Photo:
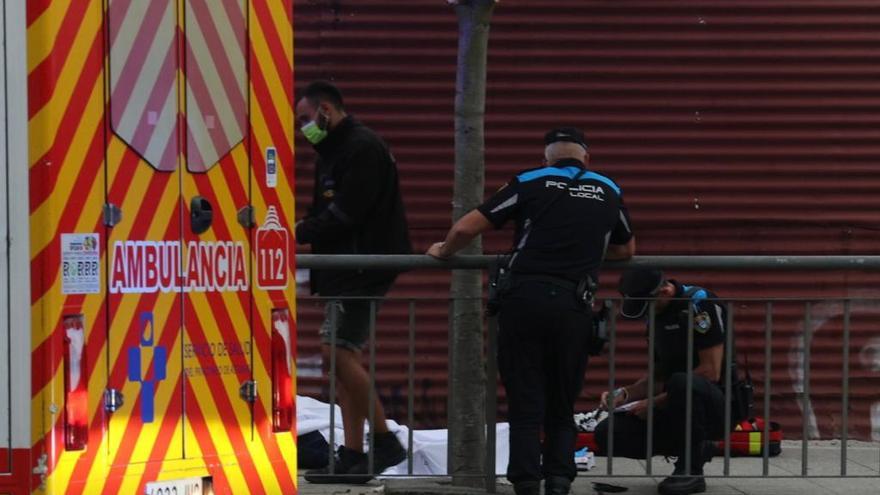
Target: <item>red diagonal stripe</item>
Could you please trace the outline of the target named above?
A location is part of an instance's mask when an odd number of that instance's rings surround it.
[[[132,228],[127,238],[137,240],[145,239],[155,210],[152,206],[161,198],[168,187],[178,188],[178,175],[155,172],[151,174],[150,182],[132,222]],[[180,333],[181,317],[178,296],[172,305],[159,342],[171,351],[174,340]],[[143,425],[139,420],[129,420],[126,431],[122,433],[124,439],[121,448],[116,454],[111,465],[123,465],[128,463],[132,453],[125,445],[130,442],[135,444]],[[125,383],[127,367],[125,352],[116,357],[108,374],[108,383],[112,387],[121,387]],[[180,212],[176,202],[161,239],[179,239]],[[144,311],[152,311],[160,293],[141,294],[134,315],[138,315]],[[112,322],[116,309],[125,296],[117,295],[107,295],[111,302],[108,320]],[[111,191],[110,200],[122,202],[129,190],[120,188],[120,191]],[[123,338],[124,342],[132,339],[139,330],[138,325],[130,325]],[[163,421],[180,420],[182,411],[174,411],[169,409],[166,413]],[[145,163],[138,161],[137,166],[147,167]],[[132,407],[139,407],[139,402]],[[117,174],[122,174],[122,169]]]
[[[123,56],[124,63],[121,75],[112,91],[111,102],[112,117],[115,126],[126,112],[128,103],[141,76],[141,72],[145,66],[144,62],[159,32],[159,27],[164,19],[164,14],[167,9],[171,8],[172,2],[165,0],[152,0],[145,14],[144,19],[136,36],[130,52]],[[176,42],[176,29],[169,50],[173,50]],[[117,57],[113,57],[110,63],[116,63]]]
[[[225,181],[235,204],[244,204],[246,194],[236,173],[236,163],[228,156],[217,166],[223,171]],[[264,363],[268,363],[270,348],[266,330],[259,318],[254,318],[252,324],[255,343],[252,347],[260,356]],[[220,294],[208,294],[207,298],[211,311],[212,321],[220,322],[231,321],[230,310],[236,310],[225,305]],[[293,493],[295,486],[289,471],[283,463],[277,462],[272,464],[274,476],[282,487],[282,493]],[[229,227],[234,225],[219,215],[212,226],[218,239],[233,239]],[[192,176],[196,182],[196,187],[200,194],[209,198],[217,198],[216,193],[205,175]],[[264,438],[264,447],[271,459],[283,459],[273,438]],[[239,337],[230,326],[221,324],[216,327],[224,341],[238,341]],[[264,402],[260,401],[259,405],[253,408],[258,425],[264,425],[268,417]],[[250,304],[250,293],[240,291],[236,294],[239,301],[241,311],[248,312]],[[231,359],[236,366],[248,364],[242,355]],[[211,364],[212,360],[207,358],[203,361]],[[197,432],[200,428],[194,428]]]
[[[248,7],[247,0],[244,0],[243,5],[237,0],[225,0],[221,2],[226,12],[234,33],[241,33],[235,38],[241,51],[243,58],[247,53],[247,37],[246,12]]]
[[[210,459],[217,459],[219,455],[213,441],[207,429],[193,428],[193,433],[198,443],[202,456],[206,461]],[[185,387],[187,409],[186,413],[191,424],[206,424],[205,418],[199,406],[197,398],[194,393],[192,387]],[[216,465],[218,469],[212,469],[209,463],[209,471],[213,477],[214,485],[214,489],[216,493],[232,493],[230,484],[222,465],[219,461]]]
[[[263,442],[268,458],[276,461],[271,463],[274,472],[275,478],[279,483],[282,493],[295,493],[295,483],[293,479],[292,474],[285,462],[277,443],[275,434],[271,434],[263,438]],[[259,432],[266,431],[271,429],[271,417],[265,407],[254,407],[255,420],[254,422]],[[291,432],[290,435],[295,435],[295,432]],[[289,433],[279,433],[280,435]]]
[[[251,65],[251,74],[252,84],[257,102],[260,106],[270,133],[270,139],[277,148],[280,156],[292,156],[292,148],[284,132],[278,111],[274,106],[269,96],[269,90],[255,56]],[[280,207],[281,203],[276,188],[260,188],[268,205],[278,205],[279,219],[283,225],[292,225],[285,216],[284,211]],[[265,173],[265,158],[260,153],[252,156],[253,162],[262,164],[263,173]],[[262,150],[265,143],[257,142],[256,150]],[[255,135],[253,141],[258,141]]]
[[[102,72],[102,36],[98,32],[83,62],[83,75],[78,79],[70,101],[66,107],[53,143],[45,155],[35,161],[29,172],[30,183],[37,187],[32,187],[29,205],[31,214],[44,203],[52,192],[60,174],[60,167],[69,152],[77,129],[85,113],[89,98]],[[50,77],[50,73],[36,76],[35,71],[31,75],[29,83],[29,94],[33,97],[35,92],[45,91],[40,87],[48,82],[41,77]],[[53,78],[51,85],[56,84]]]
[[[137,443],[144,424],[134,413],[129,419],[119,443],[119,447],[111,462],[111,466],[123,466],[128,465]],[[174,342],[179,335],[179,327],[181,319],[180,310],[180,305],[175,302],[172,306],[157,345],[166,347],[169,352],[169,360],[176,358],[171,354]],[[179,376],[175,384],[171,402],[162,415],[162,423],[159,430],[164,432],[170,423],[172,432],[182,417],[182,411],[173,409],[174,404],[181,405],[175,398],[180,396],[182,383]],[[103,488],[103,495],[117,494],[122,477],[109,479]],[[154,306],[156,295],[152,293],[151,297],[144,297],[140,302],[136,315]],[[125,352],[121,352],[116,361],[114,375],[124,375],[126,367],[120,364],[127,358]],[[134,399],[132,405],[132,411],[139,411],[141,398],[139,393]],[[139,331],[136,325],[131,325],[135,332]],[[110,381],[111,387],[118,382]],[[121,377],[122,381],[126,379],[125,375]],[[127,336],[132,336],[130,331]],[[161,412],[157,410],[157,416]],[[109,432],[110,436],[115,433]]]
[[[200,62],[193,52],[191,47],[188,43],[186,47],[187,57],[187,83],[191,89],[188,93],[195,99],[201,112],[197,117],[199,121],[198,127],[201,127],[205,115],[216,115],[219,122],[219,115],[216,109],[214,102],[210,97],[211,93],[203,76],[200,66]],[[221,126],[217,126],[213,129],[206,129],[216,152],[223,150],[229,151],[231,142],[230,144]],[[195,142],[190,134],[190,141],[189,145],[194,146]],[[187,106],[187,112],[194,112],[194,109]],[[192,118],[188,118],[188,122],[192,122]],[[189,124],[191,128],[196,126]]]
[[[61,72],[67,60],[86,14],[88,7],[92,2],[88,0],[73,0],[63,19],[51,52],[47,58],[40,62],[28,75],[28,114],[30,119],[43,108],[51,98],[58,81]],[[28,16],[36,15],[36,11],[42,7],[39,2],[28,1]],[[97,40],[102,40],[100,29],[96,34]],[[35,16],[29,23],[36,19]],[[40,13],[46,9],[41,9]]]
[[[208,48],[210,60],[197,60],[195,65],[190,65],[195,58],[187,61],[187,78],[192,77],[192,69],[199,71],[199,79],[205,80],[200,67],[215,66],[220,77],[226,97],[230,104],[235,118],[243,133],[245,129],[246,106],[244,88],[239,88],[236,84],[235,72],[231,62],[226,52],[225,45],[214,23],[205,0],[191,0],[190,4]],[[245,34],[242,21],[237,23],[230,19],[233,29],[238,25],[243,29],[239,31],[233,31],[236,35],[236,42],[241,48],[242,63],[246,54],[243,38]],[[208,93],[204,96],[213,100],[221,96]],[[192,47],[188,46],[188,56],[194,55]],[[229,0],[220,0],[220,4],[230,4]],[[237,17],[241,18],[241,13],[233,13]]]
[[[169,450],[173,447],[171,443],[175,429],[177,425],[177,421],[170,421],[167,414],[163,421],[156,439],[150,454],[149,459],[164,459]],[[145,488],[146,483],[157,479],[163,464],[162,462],[148,462],[138,484],[137,488],[135,493],[146,493]],[[178,393],[174,393],[169,403],[168,410],[182,410],[182,394]],[[178,376],[175,391],[181,387],[182,376]],[[177,446],[178,450],[183,446]]]
[[[204,158],[202,153],[197,144],[195,139],[192,134],[192,128],[187,125],[186,130],[187,138],[186,145],[187,167],[188,171],[192,171],[201,172],[205,170],[204,165],[195,168],[195,163],[204,164]]]
[[[282,84],[285,88],[292,87],[293,75],[293,68],[285,52],[283,43],[279,34],[272,20],[272,12],[266,0],[252,0],[253,10],[260,25],[260,29],[267,44],[277,73],[281,79]],[[289,106],[293,107],[292,94],[286,94]]]
[[[152,87],[145,109],[147,111],[151,109],[164,109],[170,95],[174,95],[176,87],[176,73],[175,69],[177,62],[176,51],[169,47],[159,73],[158,79]],[[144,153],[153,138],[155,131],[159,126],[150,124],[147,119],[141,118],[129,143],[136,149]],[[176,137],[177,131],[176,124],[170,135]],[[173,100],[176,107],[176,96]],[[174,155],[177,155],[175,146]]]
[[[101,449],[97,447],[101,444],[104,434],[103,424],[104,418],[103,408],[99,406],[90,421],[88,443],[89,447],[78,459],[71,476],[71,481],[85,481],[97,456]],[[105,297],[98,312],[98,318],[95,322],[88,340],[86,353],[87,359],[87,380],[92,381],[92,374],[98,366],[106,366],[106,356],[100,352],[106,341],[106,309],[107,300]],[[67,494],[80,494],[85,487],[85,483],[78,483],[70,486]]]
[[[35,360],[49,355],[52,362],[50,367],[38,361],[33,362],[34,382],[41,384],[36,387],[37,392],[53,377],[63,357],[58,353],[49,353],[51,349],[61,349],[60,341],[53,344],[51,338],[61,339],[60,324],[51,337],[45,341],[33,354]],[[127,152],[122,161],[119,172],[111,190],[114,193],[124,194],[130,185],[133,168],[138,165],[138,158],[132,152]],[[94,330],[89,342],[90,355],[89,364],[93,373],[95,367],[106,362],[103,355],[97,355],[104,340],[106,333]],[[108,383],[117,383],[124,379],[126,368],[124,360],[117,357],[113,370],[109,372]],[[133,235],[143,236],[150,222],[140,216],[135,219]],[[92,421],[90,433],[96,429],[102,432],[103,412],[99,407]],[[81,473],[88,473],[96,459],[92,457],[83,459],[81,464],[74,469]],[[80,307],[84,296],[68,296],[65,302],[65,307]],[[122,298],[108,298],[105,301],[104,309],[109,300],[109,314],[113,316]],[[166,174],[155,174],[148,189],[152,190],[154,185],[164,182],[168,182]],[[153,306],[156,295],[152,295],[153,301],[141,301],[137,309],[138,313]],[[136,325],[131,325],[123,338],[128,339],[139,330]],[[60,422],[53,427],[58,431],[49,432],[53,436],[61,438],[63,429]],[[168,228],[172,233],[176,227],[178,217],[173,217]],[[100,310],[97,317],[102,319],[107,314]],[[179,305],[174,303],[173,308],[179,315]],[[46,371],[51,371],[53,374],[45,375]],[[150,209],[143,208],[141,214]]]
[[[29,27],[46,11],[51,4],[53,0],[29,0],[26,5],[26,25]]]
[[[253,342],[252,349],[268,369],[270,361],[271,343],[269,334],[260,315],[251,315]],[[236,173],[236,163],[229,157],[218,165],[223,174],[227,186],[235,204],[245,204],[247,196]],[[217,322],[231,321],[229,314],[230,309],[223,302],[219,294],[209,294],[207,298],[211,307],[211,314]],[[275,476],[282,488],[282,493],[293,493],[294,482],[289,471],[282,462],[271,463]],[[236,226],[221,215],[215,219],[213,226],[218,239],[233,239],[229,229]],[[255,423],[260,429],[271,422],[269,413],[265,407],[272,407],[260,400],[253,409],[255,416]],[[216,198],[216,193],[205,175],[194,176],[199,193],[210,198]],[[273,459],[283,459],[275,441],[274,437],[264,438],[263,444],[269,457]],[[229,325],[217,324],[218,329],[224,341],[238,341],[238,336]],[[250,311],[250,293],[239,291],[237,294],[241,311],[246,312]],[[247,364],[242,355],[235,364]]]
[[[59,320],[54,328],[51,336],[44,340],[32,353],[33,364],[32,391],[32,397],[43,389],[52,377],[60,364],[62,355],[49,352],[53,347],[52,340],[62,327]],[[124,156],[120,166],[120,172],[117,176],[110,193],[121,193],[129,188],[139,158],[129,151]],[[40,272],[44,266],[57,266],[57,255],[54,264],[50,259],[52,254],[58,254],[57,241],[55,250],[45,249],[39,253],[32,264],[32,272]],[[84,299],[83,295],[72,295],[65,298],[64,307],[79,307]],[[80,211],[72,208],[66,208],[60,225],[68,221],[64,215],[75,215]],[[99,343],[104,336],[102,332],[96,332],[89,344],[89,348],[96,344],[95,339]],[[107,301],[106,297],[98,313],[103,325]],[[98,360],[91,360],[88,364],[91,369],[88,373],[90,374],[98,363]],[[93,231],[99,231],[103,230],[100,218]]]
[[[250,55],[250,73],[254,99],[261,110],[270,132],[270,140],[276,147],[280,163],[290,165],[280,166],[281,170],[287,177],[289,184],[294,185],[294,156],[291,140],[284,134],[279,111],[287,115],[292,114],[292,106],[281,109],[277,109],[272,98],[263,69],[277,68],[277,65],[262,63],[252,47]],[[265,173],[265,157],[262,152],[264,146],[256,145],[252,157],[253,172],[258,177]],[[275,188],[267,188],[261,180],[254,183],[259,187],[264,198],[269,202],[280,205]],[[278,74],[284,85],[284,89],[288,102],[293,102],[293,83],[292,74]],[[257,140],[251,126],[250,140]]]
[[[52,240],[38,253],[30,261],[32,280],[35,273],[39,278],[39,283],[31,287],[31,304],[35,303],[51,288],[54,280],[60,269],[60,234],[71,232],[75,229],[76,224],[83,212],[83,208],[87,199],[87,194],[78,194],[77,191],[89,191],[96,181],[103,180],[102,168],[103,162],[103,126],[98,126],[86,154],[83,158],[82,167],[77,176],[72,189],[74,193],[65,198],[61,216],[52,236]],[[100,222],[93,231],[98,232],[100,228]]]
[[[52,424],[46,434],[31,447],[31,459],[35,461],[41,458],[43,454],[47,454],[47,460],[46,465],[47,469],[46,476],[51,475],[54,471],[58,457],[62,451],[62,448],[64,444],[63,429],[60,424],[62,416],[59,414],[54,416]],[[40,485],[42,481],[39,475],[35,474],[31,479],[31,486],[36,487]]]
[[[247,204],[247,196],[236,173],[236,163],[228,156],[218,166],[223,173],[235,206]],[[257,318],[252,318],[253,334],[260,341],[255,342],[254,349],[264,363],[269,363],[271,358],[270,341],[261,320]],[[193,175],[198,193],[216,202],[217,195],[206,175]],[[230,228],[233,224],[221,215],[217,215],[212,226],[218,239],[233,239]],[[212,314],[217,315],[216,321],[229,321],[227,310],[219,295],[214,296],[208,295],[209,302],[212,306]],[[246,314],[250,314],[250,293],[245,291],[237,291],[236,295],[240,304],[240,311]],[[217,325],[226,340],[237,340],[237,335],[224,325]],[[189,214],[188,208],[185,206],[184,216]],[[222,304],[213,308],[215,300]],[[238,187],[231,187],[234,183]]]
[[[108,371],[108,384],[123,384],[126,378],[127,365],[124,352],[112,360],[112,369]],[[139,301],[135,314],[137,315],[146,310],[150,310],[154,307],[158,294],[150,294]],[[172,312],[164,328],[173,328],[175,324],[178,325],[178,333],[180,322],[179,303],[175,302],[172,305]],[[76,466],[74,475],[87,476],[96,458],[89,458],[84,460]],[[107,297],[110,303],[108,312],[105,314],[113,315],[122,301],[122,297]],[[134,334],[140,330],[138,325],[129,325],[123,337],[123,342],[136,338]],[[173,217],[166,230],[164,238],[169,238],[176,232],[177,226],[175,221],[179,217]],[[93,429],[97,425],[99,430],[103,426],[104,416],[100,408],[93,419]],[[168,422],[172,421],[176,415],[172,412],[162,420]],[[183,410],[178,409],[176,416],[179,417]],[[171,331],[168,338],[172,338],[175,332]],[[144,235],[138,232],[132,235]],[[169,410],[175,411],[170,405]],[[144,221],[145,226],[150,222]],[[106,362],[102,359],[101,364]],[[110,352],[108,348],[105,352]],[[173,395],[177,397],[178,393]]]
[[[108,15],[109,27],[109,43],[111,47],[114,44],[119,33],[128,11],[132,4],[133,0],[109,0],[113,3],[110,9],[111,15]]]
[[[212,392],[211,396],[219,413],[221,422],[226,432],[230,442],[236,450],[243,452],[247,451],[247,442],[240,430],[239,423],[221,377],[217,375],[210,375],[205,377],[209,388]],[[267,493],[252,458],[248,455],[239,457],[239,463],[245,478],[249,483],[253,493]],[[191,341],[200,342],[208,341],[206,335],[197,318],[188,318],[185,330],[192,336]],[[189,314],[196,314],[194,306],[190,298],[184,298],[185,312]],[[212,360],[203,356],[197,356],[203,367],[211,365]],[[201,427],[207,429],[207,423],[196,423],[192,421],[193,430],[197,430]]]

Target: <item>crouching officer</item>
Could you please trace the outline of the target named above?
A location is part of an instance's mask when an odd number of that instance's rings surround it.
[[[641,319],[653,316],[655,323],[654,343],[656,389],[653,436],[654,454],[677,456],[673,474],[658,485],[660,495],[681,495],[704,492],[706,488],[702,466],[712,458],[712,440],[723,438],[724,424],[724,376],[726,320],[726,307],[715,300],[717,296],[705,288],[687,285],[665,278],[660,270],[637,268],[626,270],[620,278],[619,291],[625,297],[620,314],[626,319]],[[633,384],[602,394],[601,402],[613,409],[627,403],[626,412],[616,412],[614,419],[614,456],[645,459],[647,427],[646,418],[648,406],[647,393],[648,375]],[[686,466],[685,443],[688,331],[690,327],[693,332],[692,420],[691,464]],[[596,427],[596,439],[601,455],[607,452],[609,425],[606,419]],[[732,382],[737,383],[736,370],[732,367]],[[654,311],[648,311],[650,301],[654,301]],[[734,425],[739,414],[733,413]],[[736,362],[733,353],[730,362]]]
[[[558,128],[545,135],[545,166],[523,171],[476,209],[465,215],[451,228],[444,242],[434,244],[427,253],[443,260],[463,248],[476,236],[492,227],[501,228],[509,219],[515,222],[514,247],[503,272],[494,282],[502,294],[499,305],[499,368],[509,403],[510,453],[507,477],[513,484],[518,495],[540,494],[540,480],[545,479],[545,494],[568,494],[576,472],[573,457],[576,435],[572,419],[574,402],[582,387],[591,337],[591,309],[592,291],[603,259],[627,259],[633,255],[635,243],[619,186],[609,178],[587,169],[588,156],[583,134],[575,128]],[[542,427],[545,441],[541,445]]]

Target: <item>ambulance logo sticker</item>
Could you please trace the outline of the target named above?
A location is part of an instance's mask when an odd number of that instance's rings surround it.
[[[269,206],[265,221],[256,233],[257,279],[258,288],[266,290],[276,290],[288,288],[289,245],[289,233],[280,223],[275,206]]]
[[[140,318],[140,325],[139,346],[128,348],[128,381],[141,383],[141,419],[143,423],[153,423],[155,416],[155,409],[154,402],[155,390],[158,383],[166,379],[167,365],[167,348],[155,345],[155,331],[153,314],[149,312],[142,312]]]
[[[99,234],[95,233],[82,234],[78,233],[66,233],[61,235],[61,260],[62,294],[95,294],[101,292],[101,270],[99,240]]]

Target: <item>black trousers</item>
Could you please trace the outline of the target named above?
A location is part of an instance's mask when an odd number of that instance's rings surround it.
[[[668,402],[664,408],[655,407],[654,414],[653,443],[653,455],[677,456],[682,464],[685,456],[686,398],[686,385],[687,375],[683,373],[673,373],[665,383],[665,391],[668,395]],[[716,440],[723,437],[724,421],[724,396],[721,388],[703,377],[694,375],[692,385],[692,413],[691,472],[700,473],[705,460],[700,454],[703,442],[707,440]],[[613,452],[614,456],[642,459],[646,458],[647,421],[626,413],[617,413],[614,417],[614,437]],[[607,455],[609,430],[609,423],[607,419],[597,425],[595,436],[600,455]]]
[[[511,482],[539,480],[547,476],[559,476],[573,480],[577,474],[573,456],[576,437],[573,415],[574,403],[582,388],[587,360],[587,351],[591,336],[591,314],[588,307],[575,301],[574,292],[549,283],[529,281],[518,284],[503,298],[499,315],[499,370],[507,393],[510,430],[510,455],[507,477]],[[543,447],[541,441],[542,428],[544,437]]]

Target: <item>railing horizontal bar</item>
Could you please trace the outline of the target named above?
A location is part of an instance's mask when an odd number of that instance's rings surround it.
[[[736,269],[787,270],[880,270],[880,256],[667,256],[640,256],[626,262],[605,262],[604,268],[641,267],[649,267],[671,269],[708,269],[727,270]],[[445,261],[441,261],[426,255],[330,255],[300,254],[296,256],[297,268],[317,269],[485,269],[498,257],[493,255],[462,255],[453,257]]]

